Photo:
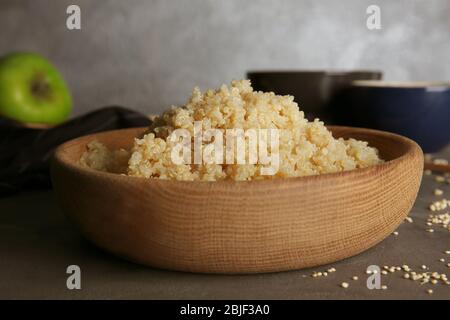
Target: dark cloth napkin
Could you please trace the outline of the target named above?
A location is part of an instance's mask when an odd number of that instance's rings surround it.
[[[125,128],[147,126],[151,123],[146,115],[121,107],[106,107],[73,119],[58,126],[48,129],[35,129],[18,126],[15,122],[0,117],[0,197],[4,197],[24,190],[50,188],[51,184],[49,173],[49,161],[55,148],[64,142],[80,136],[103,131]]]

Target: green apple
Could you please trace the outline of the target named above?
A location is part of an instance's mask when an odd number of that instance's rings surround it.
[[[72,99],[66,83],[55,67],[46,59],[34,53],[14,53],[0,58],[0,115],[20,122],[29,123],[57,124],[62,122],[68,118],[72,108]]]

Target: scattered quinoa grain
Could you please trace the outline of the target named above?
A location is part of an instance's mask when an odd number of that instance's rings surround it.
[[[449,163],[450,162],[446,159],[440,158],[435,158],[437,159],[433,159],[433,163],[439,165],[448,165]]]
[[[342,288],[348,288],[349,286],[350,285],[346,282],[342,282],[341,285]]]
[[[450,231],[450,213],[448,212],[440,214],[429,214],[427,222],[427,225],[430,226],[436,225],[440,226],[449,231]],[[448,204],[445,205],[448,206]]]
[[[429,207],[430,211],[439,211],[447,209],[449,206],[450,208],[450,200],[446,199],[440,199],[442,200],[434,201]]]
[[[413,223],[413,219],[410,217],[406,217],[405,220],[406,221],[410,223]]]

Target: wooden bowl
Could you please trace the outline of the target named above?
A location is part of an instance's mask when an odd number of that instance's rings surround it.
[[[88,142],[96,138],[110,148],[130,148],[133,138],[143,132],[143,128],[112,131],[83,137],[65,143],[56,150],[52,166],[52,177],[57,197],[63,210],[88,239],[100,247],[129,260],[156,267],[193,272],[218,273],[252,273],[281,271],[315,266],[329,263],[355,255],[373,246],[392,233],[408,214],[416,198],[421,180],[423,167],[423,153],[416,143],[402,136],[374,130],[343,127],[330,127],[335,137],[355,138],[369,141],[370,145],[378,148],[385,163],[367,168],[337,173],[295,178],[239,182],[232,181],[204,182],[170,181],[132,177],[95,171],[78,165],[78,161]]]

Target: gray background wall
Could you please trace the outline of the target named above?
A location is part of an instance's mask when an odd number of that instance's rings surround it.
[[[39,52],[50,58],[60,69],[69,83],[75,99],[75,114],[110,104],[119,104],[150,113],[158,112],[170,105],[183,103],[194,85],[198,85],[202,88],[215,87],[234,78],[243,78],[248,69],[338,69],[371,68],[384,70],[387,80],[450,80],[450,0],[313,0],[154,0],[0,0],[0,54],[17,50],[30,50]],[[66,8],[71,3],[81,6],[82,31],[70,31],[66,29]],[[374,3],[381,7],[382,31],[369,31],[366,27],[366,7]]]

